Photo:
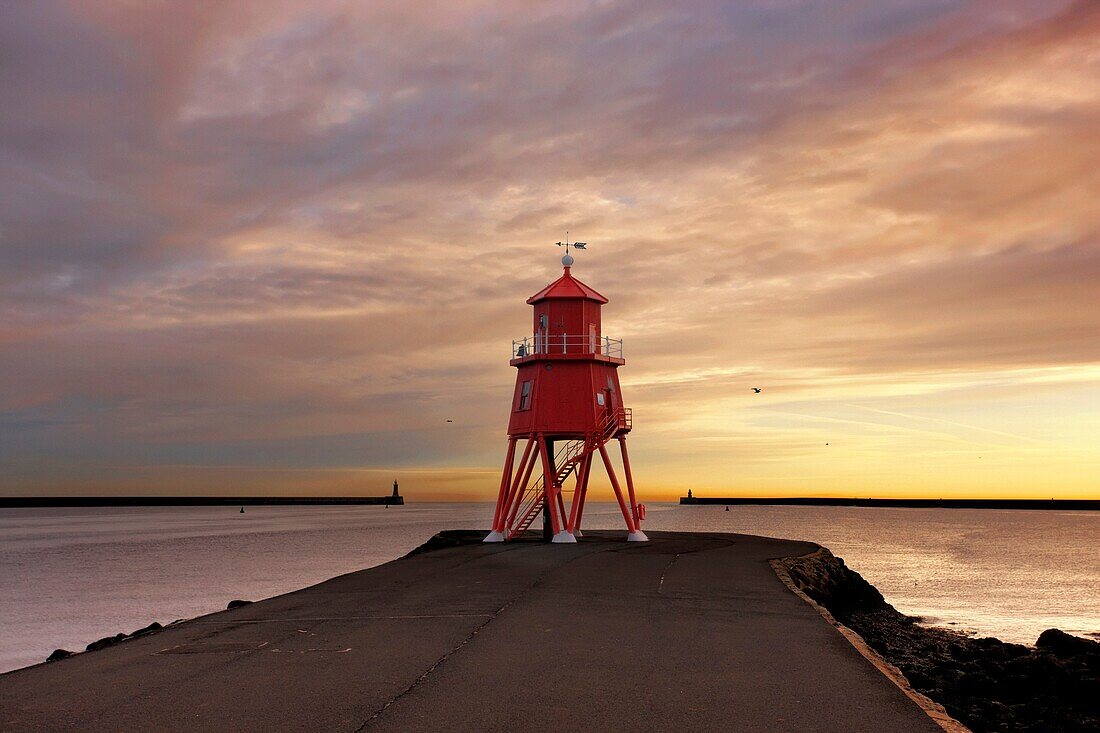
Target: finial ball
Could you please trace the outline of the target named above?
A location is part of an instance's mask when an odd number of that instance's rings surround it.
[[[562,257],[562,262],[563,266],[568,267],[572,266],[574,262],[574,258],[571,255],[567,254]]]

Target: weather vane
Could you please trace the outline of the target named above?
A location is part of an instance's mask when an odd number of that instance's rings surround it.
[[[566,256],[569,256],[569,248],[572,247],[576,249],[582,250],[586,249],[586,242],[576,242],[570,243],[568,240],[568,230],[566,233],[566,239],[564,242],[560,241],[556,243],[558,247],[562,246],[566,247]]]

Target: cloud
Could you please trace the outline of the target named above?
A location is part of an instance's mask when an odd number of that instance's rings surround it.
[[[688,466],[738,485],[842,487],[861,480],[855,459],[830,471],[815,463],[818,426],[760,420],[740,396],[747,379],[823,418],[837,414],[832,402],[869,390],[875,410],[911,413],[915,395],[943,413],[927,416],[969,425],[948,375],[1003,375],[1019,392],[975,395],[969,409],[1013,413],[1013,425],[977,427],[1027,433],[1027,422],[1010,409],[1038,374],[1072,373],[1096,390],[1095,284],[1100,264],[1098,177],[1100,15],[1094,3],[878,2],[834,6],[793,3],[471,3],[425,6],[323,2],[149,4],[56,2],[8,10],[0,41],[0,268],[0,455],[12,468],[3,491],[110,490],[111,481],[182,491],[212,471],[222,486],[259,470],[278,487],[333,485],[347,488],[348,471],[452,467],[467,478],[455,483],[427,470],[425,491],[480,496],[481,471],[497,465],[512,376],[505,362],[507,342],[530,328],[523,299],[555,275],[551,243],[569,229],[593,243],[576,270],[610,298],[604,329],[628,341],[624,384],[640,413],[638,466],[669,492]],[[954,463],[929,460],[920,485],[985,486]],[[757,461],[793,460],[778,484],[752,472]],[[463,431],[440,431],[443,417],[458,417]]]

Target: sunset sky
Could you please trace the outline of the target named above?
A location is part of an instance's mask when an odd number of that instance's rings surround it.
[[[515,370],[508,366],[510,341],[530,332],[528,297],[560,274],[558,241],[568,232],[590,243],[573,274],[606,295],[604,333],[624,339],[623,393],[634,414],[632,461],[642,500],[670,499],[693,487],[699,494],[1100,498],[1100,2],[901,0],[850,2],[276,2],[3,2],[0,29],[0,494],[348,494],[384,492],[396,476],[410,499],[492,499],[499,479]]]

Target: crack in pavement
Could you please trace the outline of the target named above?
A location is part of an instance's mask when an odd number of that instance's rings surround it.
[[[564,568],[583,557],[596,553],[585,553],[556,566],[540,575],[494,612],[485,621],[474,628],[469,635],[456,646],[442,656],[431,665],[415,680],[407,687],[392,697],[377,710],[353,732],[361,733],[373,722],[377,719],[389,708],[424,683],[434,671],[440,667],[448,659],[457,653],[468,644],[487,626],[506,610],[541,583],[548,576]]]
[[[662,592],[666,574],[676,560],[680,557],[682,553],[676,553],[669,561],[660,574],[657,590],[658,595]]]

